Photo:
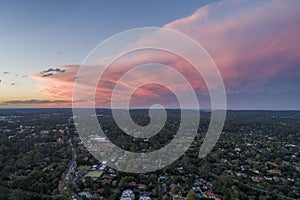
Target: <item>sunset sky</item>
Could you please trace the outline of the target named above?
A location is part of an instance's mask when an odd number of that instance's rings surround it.
[[[1,2],[0,13],[0,108],[39,107],[70,107],[72,99],[72,92],[78,69],[90,51],[102,41],[114,34],[134,28],[145,27],[163,27],[181,32],[192,38],[204,47],[216,64],[222,76],[226,90],[228,109],[261,109],[284,110],[300,110],[300,17],[299,12],[300,0],[276,0],[254,1],[250,0],[198,1],[167,0],[163,1],[143,1],[137,0],[123,1],[5,1]],[[171,65],[182,74],[187,75],[192,86],[198,93],[199,102],[202,108],[209,108],[209,100],[206,86],[199,76],[194,73],[190,64],[175,56],[167,53],[144,51],[114,63],[111,70],[106,73],[99,92],[97,102],[99,107],[108,107],[110,100],[109,94],[122,74],[128,70],[127,66],[153,62],[153,57],[158,62]],[[170,91],[157,85],[146,85],[136,91],[135,99],[132,100],[133,106],[142,107],[157,102],[170,107],[178,106],[174,97]],[[123,86],[130,87],[132,81],[159,80],[161,76],[171,80],[173,76],[166,70],[147,69],[133,76],[130,82],[122,82]],[[185,90],[185,86],[180,83],[171,86],[177,90]],[[91,80],[99,78],[87,73],[86,77]],[[151,39],[145,37],[142,42],[150,42]],[[122,98],[122,91],[118,98]]]

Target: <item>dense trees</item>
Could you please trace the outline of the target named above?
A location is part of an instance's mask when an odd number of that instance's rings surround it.
[[[70,115],[62,112],[60,116],[56,115],[55,119],[50,113],[46,119],[42,118],[46,118],[43,113],[38,112],[28,113],[24,109],[24,113],[20,112],[17,113],[18,118],[12,109],[1,114],[7,116],[8,121],[0,121],[0,130],[3,127],[11,131],[0,133],[0,187],[7,188],[7,199],[18,199],[22,198],[27,199],[49,199],[52,194],[54,194],[58,187],[59,181],[63,172],[66,170],[71,155],[68,143],[58,144],[56,138],[61,137],[68,138],[68,136],[63,134],[63,132],[58,132],[56,126],[61,123],[61,119],[65,119]],[[49,130],[49,134],[44,134],[41,130]],[[64,129],[68,126],[65,125],[60,128]],[[35,196],[35,194],[45,194],[39,196]]]
[[[299,112],[282,112],[260,111],[247,112],[229,111],[227,117],[223,133],[213,150],[206,158],[198,159],[198,152],[208,127],[210,114],[203,113],[196,140],[187,152],[172,164],[156,172],[145,174],[130,174],[117,172],[111,183],[103,183],[101,178],[90,178],[80,179],[76,182],[77,187],[71,183],[69,189],[75,192],[89,190],[92,194],[99,193],[106,199],[116,199],[120,197],[122,190],[130,188],[138,192],[138,184],[145,184],[151,196],[157,198],[160,191],[158,177],[163,176],[169,177],[163,181],[164,199],[169,199],[170,192],[173,194],[180,193],[190,199],[197,199],[196,193],[192,189],[196,175],[211,183],[210,189],[226,199],[247,199],[248,195],[253,195],[262,199],[276,199],[278,194],[296,198],[294,188],[299,187],[298,173],[295,169],[295,163],[299,163],[299,152],[300,116]],[[67,199],[70,195],[69,191],[59,192],[58,188],[59,182],[71,159],[71,149],[68,140],[80,142],[74,128],[68,121],[71,115],[70,111],[51,111],[20,112],[6,111],[0,114],[7,116],[8,121],[0,121],[0,199],[12,199],[21,196],[25,199]],[[99,119],[101,125],[107,132],[107,136],[117,145],[124,149],[136,152],[153,151],[167,145],[172,139],[178,128],[180,120],[177,112],[171,111],[163,130],[156,136],[149,138],[151,140],[135,139],[121,131],[110,116]],[[73,142],[77,152],[77,164],[90,166],[98,162],[89,152],[80,147],[79,143]],[[146,125],[148,117],[136,110],[134,116],[136,122]],[[280,170],[280,174],[274,175],[268,172],[272,169]],[[258,183],[251,180],[252,175],[262,178]],[[62,137],[65,142],[60,144],[56,141],[58,137]],[[271,178],[277,177],[276,182]],[[257,189],[267,190],[267,192],[261,191]],[[240,172],[244,175],[236,175]],[[266,180],[265,176],[272,180]],[[276,164],[265,164],[271,162]]]

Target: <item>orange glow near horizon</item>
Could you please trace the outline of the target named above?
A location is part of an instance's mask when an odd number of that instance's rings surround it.
[[[286,87],[297,91],[298,87],[290,85],[300,78],[300,70],[299,66],[300,60],[299,54],[300,50],[300,30],[298,8],[299,2],[293,2],[286,5],[279,1],[264,3],[259,7],[243,6],[241,2],[232,1],[216,3],[200,8],[190,16],[168,23],[163,27],[180,31],[191,37],[202,45],[208,52],[218,67],[223,77],[226,89],[228,94],[251,94],[266,91],[284,90],[277,87],[277,83],[290,81]],[[65,72],[46,76],[39,73],[33,73],[28,77],[32,80],[23,87],[11,91],[7,88],[1,91],[0,98],[2,102],[1,107],[17,106],[32,107],[71,107],[73,88],[79,65],[66,65],[58,67]],[[194,89],[198,91],[198,95],[207,96],[207,88],[200,76],[196,75],[192,67],[185,61],[167,53],[151,52],[147,54],[140,54],[113,64],[100,82],[96,95],[96,106],[105,107],[109,106],[111,92],[118,80],[130,67],[153,61],[172,66],[180,73],[186,76]],[[138,105],[142,106],[141,102],[148,106],[146,99],[152,100],[156,95],[153,88],[147,86],[142,89],[137,90],[132,102],[137,102],[137,96],[142,97]],[[131,77],[132,82],[122,83],[123,87],[132,87],[132,83],[136,80],[155,80],[155,72],[144,71]],[[160,88],[158,94],[161,101],[170,102],[170,91]],[[232,16],[221,11],[233,5],[237,7]],[[92,83],[98,79],[91,74],[86,74]],[[165,79],[172,79],[172,75],[168,75],[166,70],[158,73],[165,74]],[[179,90],[185,90],[185,86],[179,84],[175,86]],[[89,82],[82,86],[89,91]],[[82,94],[84,98],[88,95],[93,99],[93,94]],[[121,90],[118,98],[123,99]],[[41,102],[31,100],[50,100]],[[34,83],[37,83],[37,89],[35,89]]]

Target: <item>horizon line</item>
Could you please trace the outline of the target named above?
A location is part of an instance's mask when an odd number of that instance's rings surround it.
[[[105,110],[114,109],[119,109],[128,110],[127,108],[121,108],[123,107],[117,108],[98,107],[94,108],[78,107],[74,108],[70,107],[13,107],[6,108],[4,107],[0,107],[0,110],[8,110],[27,109],[71,109],[69,110],[76,109],[101,109]],[[300,111],[300,109],[255,109],[257,108],[249,109],[245,108],[239,109],[229,108],[231,109],[226,109],[226,111]],[[166,108],[162,109],[158,108],[154,108],[151,110],[190,110],[209,111],[217,111],[222,109],[215,109],[213,110],[209,108],[198,109],[190,108]],[[130,108],[129,110],[146,110],[150,108],[139,107],[141,108]]]

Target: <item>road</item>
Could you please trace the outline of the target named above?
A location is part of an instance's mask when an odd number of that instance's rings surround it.
[[[159,177],[158,180],[158,188],[159,200],[162,200],[164,193],[163,183]]]
[[[59,190],[62,191],[65,189],[68,189],[69,185],[69,180],[71,180],[75,184],[72,172],[75,172],[76,165],[76,161],[77,157],[76,151],[70,138],[68,141],[72,149],[72,158],[65,173],[62,175],[62,179],[59,186]]]

